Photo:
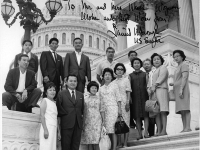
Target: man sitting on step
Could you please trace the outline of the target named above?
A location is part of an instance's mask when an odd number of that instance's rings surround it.
[[[28,55],[24,54],[21,54],[18,60],[19,67],[9,70],[4,87],[4,89],[7,91],[2,94],[2,100],[3,106],[7,106],[10,111],[12,106],[12,105],[16,103],[17,101],[17,109],[15,110],[26,112],[30,112],[32,111],[32,107],[38,107],[37,103],[40,97],[42,92],[41,91],[39,88],[35,88],[37,87],[37,82],[35,79],[35,73],[32,71],[27,69],[29,63],[29,59]]]

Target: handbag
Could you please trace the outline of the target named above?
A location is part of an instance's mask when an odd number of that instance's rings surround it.
[[[154,97],[155,98],[148,98],[150,99],[146,101],[145,104],[145,111],[149,112],[158,113],[160,112],[160,108],[158,102],[158,100],[157,100],[155,92],[153,93]]]
[[[99,144],[99,149],[102,150],[107,150],[111,149],[111,143],[110,139],[108,135],[106,135],[106,130],[104,126],[102,128],[100,141]]]
[[[122,116],[118,116],[117,122],[115,124],[115,134],[121,134],[128,133],[129,132],[129,128],[125,122]]]

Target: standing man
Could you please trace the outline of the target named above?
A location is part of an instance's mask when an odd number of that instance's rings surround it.
[[[61,141],[62,149],[65,150],[79,150],[82,128],[83,121],[84,101],[84,97],[82,93],[76,90],[77,84],[77,76],[72,74],[70,74],[66,77],[67,89],[63,90],[58,93],[58,95],[56,103],[57,103],[58,115],[61,119]]]
[[[49,81],[53,82],[56,86],[56,94],[55,99],[58,93],[60,89],[60,85],[62,84],[63,80],[63,62],[62,57],[58,54],[56,52],[57,47],[58,49],[58,44],[59,42],[57,38],[52,38],[49,40],[49,44],[50,50],[48,51],[43,51],[41,55],[40,62],[40,66],[43,78],[43,84],[47,83]]]
[[[147,60],[146,58],[143,62],[143,66],[146,72],[146,76],[147,82],[148,86],[147,84],[148,87],[151,86],[152,82],[152,78],[153,72],[152,67],[151,60],[147,58]],[[149,136],[154,136],[155,130],[155,119],[153,118],[149,118],[149,129],[148,127]]]
[[[126,74],[127,76],[134,71],[135,71],[131,64],[131,61],[135,58],[137,58],[137,54],[138,56],[137,52],[136,52],[132,50],[130,51],[129,51],[128,55],[129,63],[125,65],[126,69]]]
[[[31,53],[31,52],[33,45],[31,41],[29,40],[24,40],[22,44],[23,52],[18,54],[15,56],[14,65],[15,68],[19,66],[18,62],[20,55],[24,54],[28,55],[29,59],[29,64],[27,69],[31,70],[36,73],[37,73],[38,69],[38,58],[35,54]]]
[[[69,74],[73,74],[77,76],[78,84],[76,88],[79,91],[83,93],[84,93],[85,86],[86,80],[86,76],[89,83],[91,80],[91,71],[89,57],[83,54],[81,50],[83,46],[82,39],[80,38],[75,38],[73,41],[73,45],[75,49],[75,51],[71,53],[67,53],[65,58],[64,65],[64,74],[65,80],[66,82],[66,78]]]
[[[11,108],[15,102],[20,102],[16,104],[18,105],[17,106],[16,110],[21,111],[27,112],[31,112],[32,108],[34,107],[38,107],[37,103],[40,97],[42,92],[41,91],[39,88],[35,88],[37,87],[37,82],[35,79],[35,73],[32,71],[27,69],[28,67],[29,62],[29,58],[28,55],[24,54],[21,54],[18,59],[18,61],[19,67],[9,70],[4,87],[6,91],[2,95],[2,100],[3,106],[7,106],[10,111],[11,109]]]
[[[110,47],[109,46],[106,50],[107,59],[100,63],[98,65],[96,69],[96,72],[97,76],[96,77],[98,81],[101,85],[101,86],[103,85],[105,81],[103,80],[101,76],[102,76],[103,70],[106,68],[111,68],[113,71],[115,66],[117,63],[119,63],[113,60],[115,52],[114,48]]]

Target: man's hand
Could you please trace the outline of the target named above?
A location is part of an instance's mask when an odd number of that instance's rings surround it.
[[[43,79],[43,80],[46,84],[49,80],[49,77],[47,76],[46,75]]]
[[[22,103],[23,102],[22,99],[21,95],[17,93],[16,95],[15,95],[19,102]]]
[[[28,95],[27,90],[24,90],[22,94],[22,104],[28,97]]]

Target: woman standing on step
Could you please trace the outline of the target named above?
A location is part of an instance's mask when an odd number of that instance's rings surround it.
[[[176,105],[176,110],[175,110],[177,114],[181,114],[183,125],[183,130],[180,132],[189,132],[191,131],[190,124],[191,119],[190,106],[190,93],[188,80],[189,78],[189,68],[187,64],[184,61],[186,57],[183,51],[179,50],[175,50],[173,53],[174,60],[178,63],[178,66],[174,74],[174,83],[170,83],[171,86],[174,86],[174,90]]]
[[[134,120],[136,120],[136,125],[139,135],[140,136],[136,139],[138,140],[143,138],[142,133],[142,128],[141,130],[142,125],[142,121],[140,120],[144,119],[144,123],[145,129],[144,136],[145,138],[149,138],[148,129],[149,123],[149,119],[148,114],[145,110],[145,103],[148,99],[147,87],[146,78],[146,73],[139,69],[143,66],[143,65],[142,61],[138,58],[134,58],[131,62],[132,67],[136,70],[134,71],[129,76],[132,91],[131,95],[132,103],[132,108],[133,112],[132,113]]]
[[[163,65],[164,61],[164,60],[162,56],[156,53],[154,53],[151,57],[151,62],[156,69],[153,74],[152,81],[152,88],[151,86],[149,90],[149,95],[154,96],[156,96],[156,98],[158,101],[160,109],[160,113],[156,116],[157,134],[156,135],[158,136],[167,135],[166,129],[167,121],[167,116],[169,113],[169,103],[168,84],[168,71],[166,67],[166,66]]]
[[[57,131],[58,129],[58,140],[62,139],[61,138],[58,124],[57,119],[57,109],[56,104],[54,100],[54,98],[56,94],[56,87],[53,82],[49,82],[45,84],[43,96],[44,97],[41,102],[40,107],[41,122],[40,135],[40,150],[56,150],[56,145]]]

